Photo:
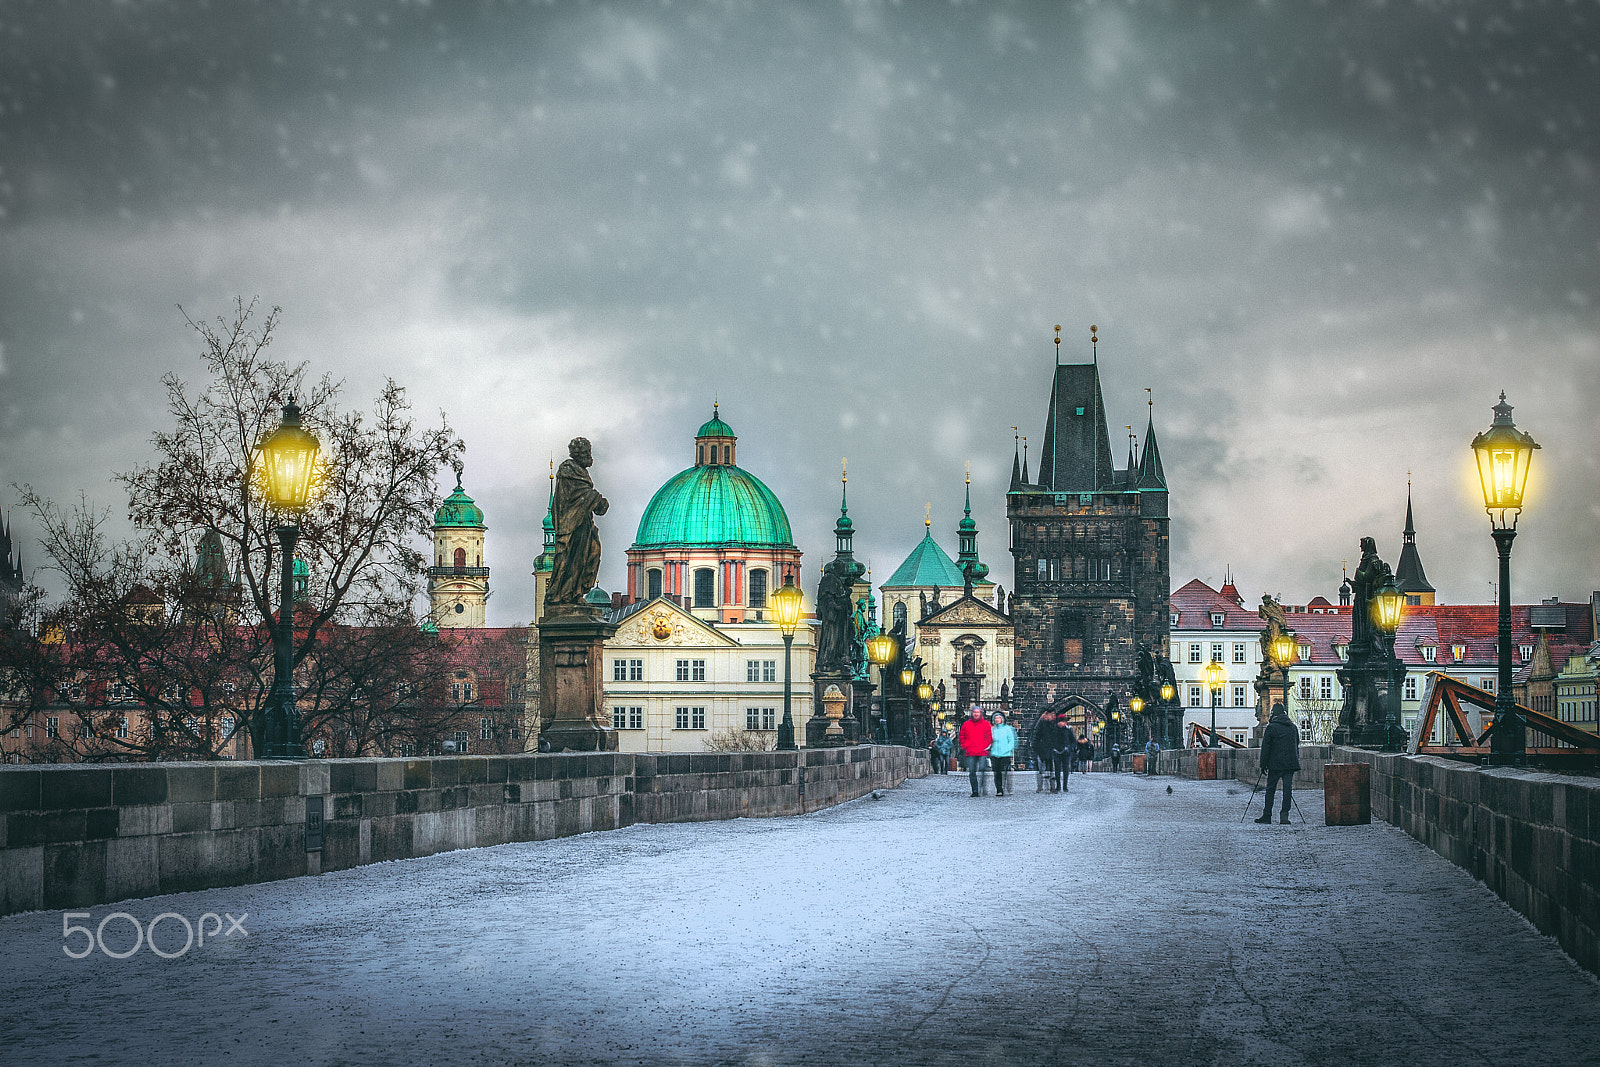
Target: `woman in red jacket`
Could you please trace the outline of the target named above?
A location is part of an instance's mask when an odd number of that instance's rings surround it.
[[[988,754],[992,740],[992,728],[976,704],[969,709],[969,717],[961,726],[957,736],[957,744],[967,768],[973,798],[986,794],[985,772],[988,768]]]

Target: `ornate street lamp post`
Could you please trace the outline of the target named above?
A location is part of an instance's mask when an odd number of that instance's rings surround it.
[[[908,725],[908,732],[913,747],[920,747],[925,743],[924,732],[924,727],[934,692],[934,688],[931,684],[924,680],[917,685],[916,692],[920,707],[916,714]]]
[[[1134,716],[1135,730],[1133,741],[1136,747],[1138,745],[1140,716],[1145,706],[1144,700],[1138,695],[1132,695],[1129,701],[1130,710]],[[1149,721],[1145,721],[1146,732],[1148,732]]]
[[[1491,427],[1472,441],[1485,505],[1499,559],[1499,584],[1498,678],[1489,763],[1493,765],[1523,764],[1526,752],[1526,724],[1517,709],[1512,692],[1509,560],[1523,501],[1533,451],[1540,447],[1531,437],[1515,427],[1511,414],[1513,409],[1501,392]]]
[[[784,667],[783,716],[778,731],[777,750],[796,750],[795,729],[792,714],[792,641],[802,615],[803,595],[794,584],[792,572],[785,574],[784,585],[771,596],[773,614],[783,636],[785,650]]]
[[[1210,741],[1206,747],[1211,748],[1219,747],[1216,725],[1217,711],[1220,697],[1227,680],[1226,670],[1220,660],[1212,660],[1202,669],[1203,680],[1210,690],[1212,699]]]
[[[871,663],[879,668],[880,692],[879,707],[881,716],[887,717],[890,711],[888,694],[889,678],[886,673],[887,666],[894,662],[899,652],[898,643],[891,635],[881,630],[866,641],[868,658]],[[869,742],[874,739],[870,722],[863,724],[862,741]]]
[[[1161,688],[1163,732],[1161,743],[1164,748],[1171,749],[1180,747],[1181,739],[1181,712],[1174,706],[1177,690],[1172,683],[1163,683]]]
[[[257,445],[262,483],[267,501],[287,520],[277,528],[282,557],[279,618],[274,629],[274,683],[265,708],[262,758],[304,759],[305,755],[292,673],[292,642],[294,619],[294,551],[299,532],[296,521],[308,502],[320,447],[315,437],[301,427],[299,410],[292,397],[283,409],[281,425]]]
[[[1292,630],[1283,630],[1271,641],[1271,655],[1283,674],[1283,703],[1286,715],[1290,710],[1290,666],[1298,657],[1298,639]]]
[[[1407,738],[1402,726],[1400,691],[1404,671],[1400,666],[1395,651],[1395,637],[1404,611],[1405,597],[1397,588],[1391,575],[1375,594],[1372,603],[1373,622],[1383,636],[1389,659],[1389,679],[1385,726],[1381,752],[1399,752],[1405,748]]]

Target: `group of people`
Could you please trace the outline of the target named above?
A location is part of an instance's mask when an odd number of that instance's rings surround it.
[[[973,797],[986,796],[991,774],[997,797],[1012,791],[1011,775],[1019,741],[1017,730],[1008,723],[1004,712],[996,710],[986,718],[980,706],[974,704],[954,737],[946,727],[930,742],[929,753],[934,773],[948,773],[950,755],[958,753],[968,774]],[[1093,759],[1093,744],[1087,737],[1079,738],[1065,715],[1048,710],[1040,714],[1032,732],[1032,748],[1037,770],[1036,792],[1068,793],[1070,773]],[[1274,796],[1281,784],[1282,802],[1279,821],[1287,824],[1292,803],[1293,774],[1300,769],[1298,757],[1299,735],[1281,703],[1275,704],[1261,743],[1261,769],[1268,782],[1265,810],[1256,823],[1270,823]],[[1153,736],[1145,744],[1146,774],[1155,775],[1160,745]],[[1111,747],[1113,770],[1120,770],[1120,746]]]

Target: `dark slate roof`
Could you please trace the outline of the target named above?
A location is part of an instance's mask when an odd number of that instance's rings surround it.
[[[1139,468],[1137,488],[1146,490],[1167,489],[1156,433],[1153,424],[1153,411],[1147,426],[1144,449]]]
[[[1096,364],[1057,365],[1049,406],[1043,446],[1039,460],[1037,486],[1052,492],[1093,492],[1114,487],[1113,461]]]
[[[1394,574],[1396,585],[1402,593],[1426,593],[1435,591],[1434,587],[1428,583],[1415,542],[1415,533],[1411,500],[1408,492],[1406,522],[1403,534],[1403,544]]]

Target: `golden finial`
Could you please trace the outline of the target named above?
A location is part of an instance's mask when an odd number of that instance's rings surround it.
[[[1059,351],[1061,326],[1058,324],[1054,327],[1056,335],[1054,341]]]
[[[931,528],[931,501],[926,503],[925,504],[925,527]]]
[[[847,482],[847,457],[841,457],[841,482]]]
[[[1153,412],[1153,393],[1151,387],[1145,387],[1145,391],[1147,392],[1147,405]]]

